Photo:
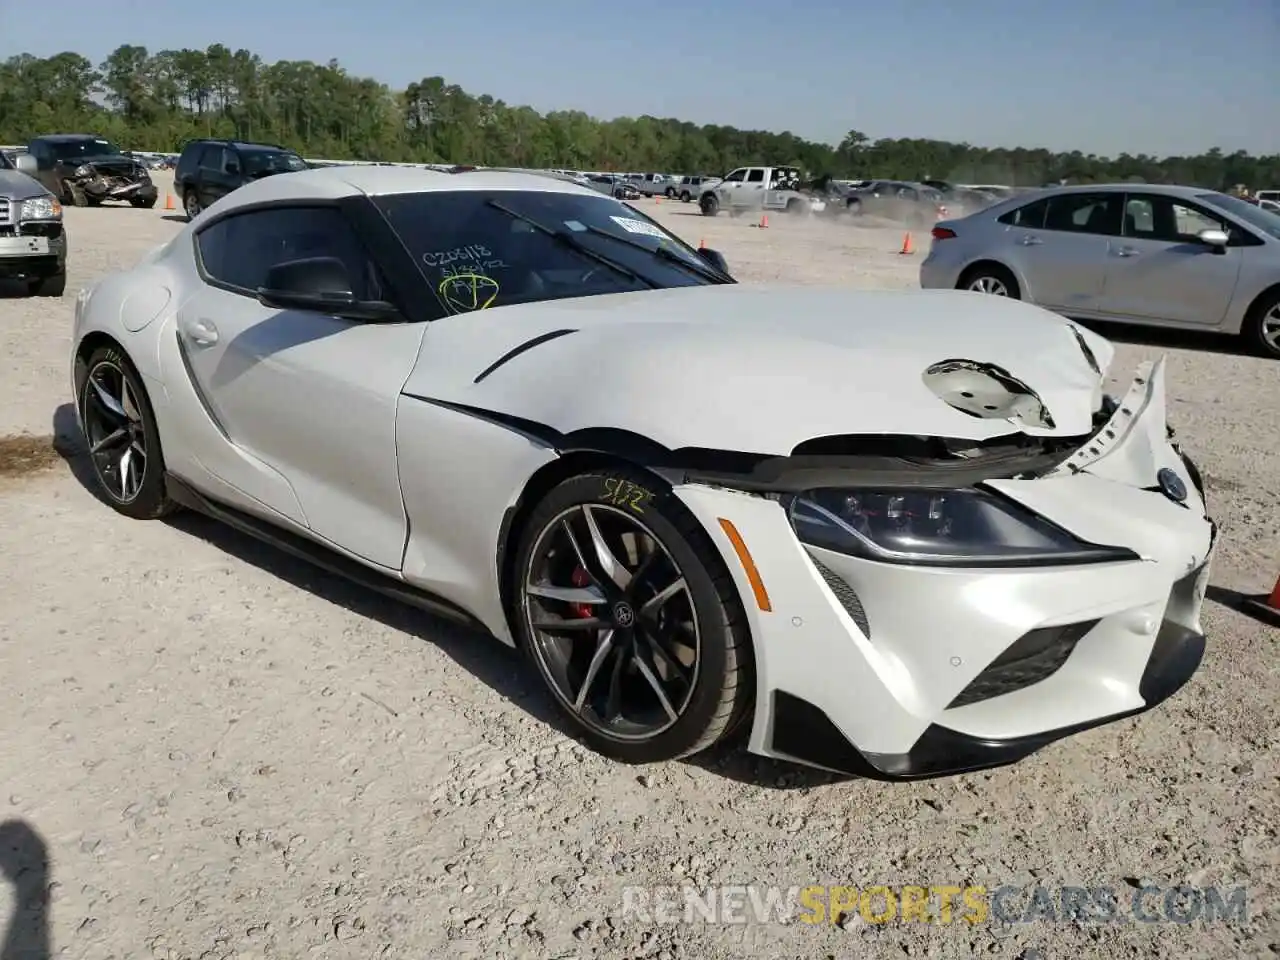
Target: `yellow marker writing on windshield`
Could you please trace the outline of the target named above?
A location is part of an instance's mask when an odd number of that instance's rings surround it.
[[[493,278],[479,274],[453,274],[442,280],[438,287],[438,292],[451,307],[466,311],[480,310],[490,306],[497,298],[500,288],[498,283]]]

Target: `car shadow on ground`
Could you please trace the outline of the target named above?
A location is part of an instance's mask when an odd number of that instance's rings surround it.
[[[25,281],[18,280],[0,279],[0,300],[17,299],[26,299],[31,296]]]
[[[1259,358],[1257,353],[1253,352],[1243,338],[1200,331],[1191,331],[1085,319],[1078,319],[1077,321],[1107,339],[1137,345]]]
[[[0,943],[0,959],[5,960],[50,960],[49,916],[50,882],[50,865],[47,845],[38,832],[25,820],[13,819],[0,823],[0,873],[13,889],[13,912]]]
[[[182,224],[190,223],[190,219],[186,215],[170,214],[162,215],[161,219],[167,222]]]
[[[172,528],[206,543],[298,588],[364,617],[430,643],[503,697],[566,736],[577,739],[576,730],[560,715],[550,695],[523,656],[493,637],[437,617],[346,580],[194,511],[181,511],[164,521]],[[739,731],[714,748],[679,762],[726,779],[771,789],[801,789],[859,779],[748,754],[745,747],[750,725],[748,720]],[[62,404],[53,415],[54,444],[78,482],[102,504],[110,506],[97,481],[71,404]]]

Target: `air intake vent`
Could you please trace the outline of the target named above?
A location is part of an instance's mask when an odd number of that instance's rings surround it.
[[[855,591],[846,581],[819,561],[811,552],[810,558],[822,576],[845,610],[853,620],[865,637],[870,638],[869,622],[865,611]]]
[[[1021,690],[1050,677],[1064,664],[1078,643],[1099,621],[1094,620],[1067,625],[1033,630],[1022,636],[981,673],[948,705],[948,709],[963,706]]]

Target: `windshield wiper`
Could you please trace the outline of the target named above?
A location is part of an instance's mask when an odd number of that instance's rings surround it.
[[[721,273],[709,264],[689,260],[662,244],[656,247],[649,247],[641,242],[624,237],[590,224],[582,224],[587,231],[597,235],[603,236],[645,252],[651,255],[685,267],[703,277],[719,283],[736,283],[730,276]]]
[[[567,231],[557,230],[506,206],[495,200],[491,199],[486,201],[487,205],[531,226],[584,256],[600,263],[626,278],[656,289],[659,285],[653,281],[640,275],[609,257],[592,250],[584,245],[571,233]]]

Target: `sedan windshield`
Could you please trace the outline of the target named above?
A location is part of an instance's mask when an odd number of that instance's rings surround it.
[[[9,155],[5,152],[0,151],[0,169],[15,169],[13,163],[9,160]]]
[[[72,160],[82,158],[89,158],[121,155],[122,151],[118,146],[106,139],[87,139],[81,140],[54,142],[50,144],[53,153],[59,160]]]
[[[1280,239],[1280,215],[1227,194],[1215,193],[1197,194],[1197,199],[1230,213],[1240,220],[1276,239]]]
[[[514,304],[644,290],[734,282],[718,272],[692,248],[642,214],[610,197],[549,190],[463,190],[391,195],[374,199],[450,312],[455,313]]]

